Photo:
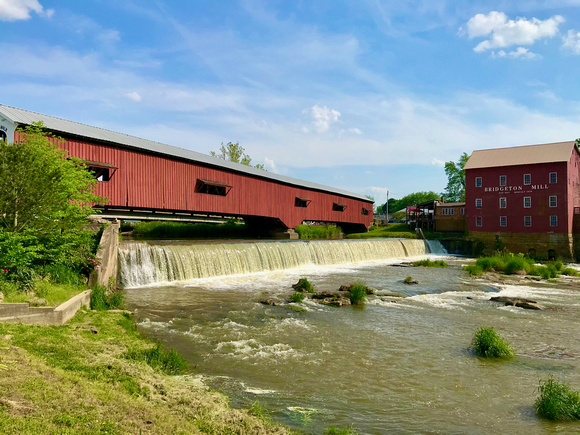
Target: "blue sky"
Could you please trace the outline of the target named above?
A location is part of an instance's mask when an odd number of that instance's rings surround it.
[[[307,1],[255,0],[0,0],[0,103],[123,132],[204,153],[217,150],[222,142],[239,141],[256,163],[264,163],[268,170],[373,196],[379,204],[385,202],[387,188],[396,199],[418,190],[444,191],[446,181],[442,163],[477,149],[572,140],[580,135],[580,0],[473,1],[417,0],[311,0]]]

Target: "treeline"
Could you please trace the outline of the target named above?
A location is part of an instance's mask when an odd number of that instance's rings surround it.
[[[390,198],[388,202],[388,209],[389,213],[394,213],[406,208],[408,206],[412,206],[416,204],[431,200],[436,200],[441,198],[441,195],[435,192],[431,191],[427,191],[425,192],[418,192],[407,195],[400,199]],[[386,213],[387,209],[387,203],[386,203],[376,208],[380,214]]]

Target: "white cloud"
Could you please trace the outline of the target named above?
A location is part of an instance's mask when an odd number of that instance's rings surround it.
[[[488,15],[478,14],[472,17],[467,23],[467,34],[470,39],[481,37],[490,37],[477,45],[473,50],[477,52],[483,52],[491,49],[508,47],[514,45],[530,45],[542,38],[550,38],[556,35],[558,31],[558,26],[565,21],[563,17],[558,15],[542,21],[536,18],[529,19],[523,18],[516,18],[516,20],[508,20],[508,17],[502,12],[492,11]]]
[[[0,0],[0,21],[9,21],[26,20],[30,19],[31,12],[35,12],[40,15],[43,14],[49,18],[54,14],[54,10],[47,10],[45,13],[42,6],[37,0]]]
[[[445,162],[441,160],[436,158],[432,158],[431,163],[433,165],[439,167],[443,167],[445,166]]]
[[[264,157],[264,166],[266,169],[267,170],[274,173],[280,173],[280,172],[277,166],[273,160],[267,157]]]
[[[137,92],[133,91],[134,92],[131,92],[124,94],[125,97],[136,102],[140,102],[142,99],[141,95]]]
[[[526,48],[522,47],[518,47],[515,51],[507,52],[503,50],[499,50],[498,52],[492,52],[492,58],[501,58],[522,59],[531,60],[535,59],[539,59],[542,57],[537,54],[530,51]]]
[[[573,30],[569,30],[567,34],[563,39],[563,47],[570,50],[575,54],[580,55],[580,32]]]
[[[320,106],[316,105],[311,108],[304,111],[312,116],[315,128],[318,133],[322,133],[328,131],[330,127],[333,123],[337,122],[342,113],[334,109],[331,109],[326,106]]]

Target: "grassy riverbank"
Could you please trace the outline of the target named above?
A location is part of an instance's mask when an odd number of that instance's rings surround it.
[[[52,433],[85,434],[101,433],[105,434],[148,433],[156,434],[181,433],[289,433],[286,429],[266,422],[242,410],[231,409],[225,396],[211,391],[193,377],[194,373],[176,377],[165,375],[162,371],[164,366],[158,364],[148,365],[146,355],[155,345],[141,337],[127,314],[120,313],[81,311],[67,326],[47,327],[17,324],[0,324],[0,432],[6,434],[45,434]]]

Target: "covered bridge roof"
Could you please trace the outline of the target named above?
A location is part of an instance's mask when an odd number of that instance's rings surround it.
[[[104,142],[109,144],[137,150],[151,154],[159,154],[200,164],[273,181],[291,185],[296,187],[321,191],[365,201],[369,203],[373,201],[363,195],[319,184],[290,177],[235,163],[197,152],[105,129],[13,107],[0,104],[0,114],[17,124],[28,125],[34,122],[42,121],[46,128],[56,133],[61,133]]]
[[[509,166],[533,164],[561,162],[566,162],[570,160],[575,144],[574,140],[573,141],[563,142],[533,145],[503,148],[480,150],[474,151],[465,165],[463,169],[470,169]]]

